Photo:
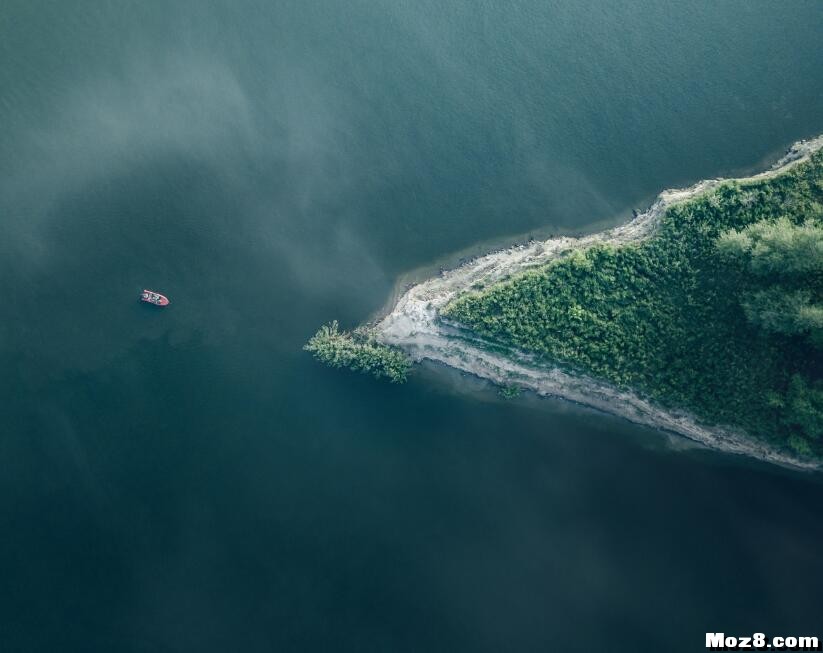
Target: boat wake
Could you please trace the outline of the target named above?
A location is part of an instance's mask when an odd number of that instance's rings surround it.
[[[690,200],[730,180],[710,178],[688,188],[663,191],[650,208],[627,223],[606,231],[578,238],[560,237],[516,246],[482,256],[411,287],[399,297],[393,309],[375,324],[374,331],[379,341],[402,348],[416,360],[429,359],[504,385],[516,385],[533,391],[540,395],[559,397],[626,418],[633,422],[673,432],[718,450],[751,456],[766,461],[801,469],[821,469],[821,464],[797,458],[751,438],[741,431],[730,428],[702,424],[689,414],[664,409],[634,393],[620,390],[607,383],[539,362],[527,354],[482,340],[470,332],[441,318],[440,310],[457,295],[501,281],[527,269],[545,264],[574,250],[587,248],[600,243],[619,245],[638,242],[652,235],[667,209],[676,204]],[[734,180],[743,183],[762,180],[781,174],[823,147],[823,135],[814,139],[798,142],[769,170],[750,177]]]

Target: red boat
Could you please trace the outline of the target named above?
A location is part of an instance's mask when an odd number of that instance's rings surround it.
[[[143,289],[141,296],[141,301],[153,304],[159,306],[166,306],[171,302],[168,298],[161,294],[147,289]]]

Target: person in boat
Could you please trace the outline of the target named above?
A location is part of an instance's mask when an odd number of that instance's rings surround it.
[[[160,297],[161,297],[158,293],[150,292],[142,292],[141,296],[143,300],[152,303],[159,304],[161,300]]]

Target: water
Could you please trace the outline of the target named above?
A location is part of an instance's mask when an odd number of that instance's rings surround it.
[[[319,366],[299,348],[321,323],[336,318],[348,327],[367,319],[388,297],[398,276],[470,245],[548,229],[582,230],[638,208],[660,189],[758,167],[795,140],[823,132],[823,13],[818,2],[629,3],[567,2],[220,2],[60,3],[6,0],[0,13],[0,271],[5,295],[0,322],[0,647],[4,651],[457,651],[698,650],[707,632],[819,635],[823,602],[819,479],[692,448],[683,441],[566,404],[530,398],[504,403],[482,384],[449,371],[425,366],[402,388]],[[135,301],[142,286],[168,293],[174,304],[162,312]]]

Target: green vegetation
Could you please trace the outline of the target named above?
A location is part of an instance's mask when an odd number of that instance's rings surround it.
[[[411,363],[410,359],[401,350],[378,343],[367,329],[358,329],[353,332],[340,331],[336,320],[329,324],[320,328],[304,347],[305,350],[312,352],[315,358],[333,367],[346,367],[353,370],[370,373],[377,378],[385,378],[395,383],[405,382]]]
[[[752,183],[731,182],[666,212],[655,235],[642,243],[618,247],[603,245],[576,251],[537,270],[529,271],[486,289],[459,296],[442,311],[443,317],[460,323],[495,341],[541,355],[546,359],[638,391],[671,408],[687,408],[706,421],[741,426],[751,434],[809,456],[823,456],[823,174],[823,152],[779,177]]]
[[[821,299],[823,293],[823,227],[818,216],[796,225],[785,215],[774,221],[761,220],[740,230],[729,230],[717,239],[718,252],[733,264],[760,278],[763,287],[747,292],[741,302],[748,320],[763,329],[777,333],[807,335],[814,346],[823,347],[823,303]]]
[[[498,392],[501,397],[508,400],[515,399],[521,395],[522,391],[520,387],[515,385],[504,385],[499,387]]]

